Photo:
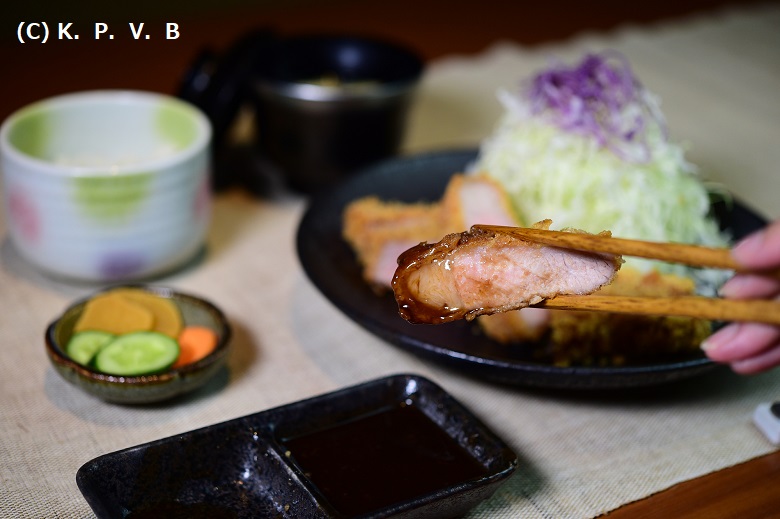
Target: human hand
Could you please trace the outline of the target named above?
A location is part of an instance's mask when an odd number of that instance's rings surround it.
[[[734,371],[741,374],[754,374],[780,366],[780,327],[762,323],[733,323],[726,326],[705,340],[702,347],[708,357],[716,362],[729,364]],[[780,219],[740,241],[732,250],[732,256],[740,264],[751,269],[780,269]],[[735,299],[780,299],[780,280],[757,274],[737,274],[722,286],[720,293],[723,297]]]

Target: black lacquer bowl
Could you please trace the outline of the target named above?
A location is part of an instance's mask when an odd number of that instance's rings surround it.
[[[517,457],[508,446],[444,390],[426,378],[413,375],[393,375],[273,409],[94,458],[80,468],[76,476],[78,486],[98,518],[280,518],[403,517],[408,518],[457,517],[491,495],[516,469]],[[363,438],[359,433],[367,427],[375,429],[375,433]],[[432,476],[415,478],[412,469]],[[412,412],[414,425],[403,417]],[[413,484],[406,484],[396,475],[401,474]],[[361,493],[349,493],[360,486]]]
[[[297,237],[298,255],[303,268],[315,286],[350,318],[383,339],[422,357],[481,378],[503,383],[544,388],[608,390],[651,386],[681,380],[713,370],[718,366],[697,351],[658,363],[615,367],[603,366],[581,366],[561,367],[534,359],[528,344],[502,345],[481,334],[476,324],[462,321],[435,326],[410,324],[399,316],[396,302],[390,293],[380,297],[364,282],[353,252],[342,238],[342,213],[348,203],[363,196],[376,195],[382,199],[406,202],[433,201],[440,199],[451,176],[464,170],[476,157],[475,150],[457,150],[424,154],[382,162],[331,190],[313,198],[300,224]],[[737,239],[764,225],[765,220],[741,204],[716,203],[712,208],[722,226]]]

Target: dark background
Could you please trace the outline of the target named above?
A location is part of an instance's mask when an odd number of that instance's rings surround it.
[[[136,0],[130,8],[96,1],[69,2],[27,2],[17,0],[3,5],[0,39],[0,63],[2,67],[0,120],[27,103],[52,95],[78,90],[102,88],[132,88],[174,93],[184,72],[199,50],[209,46],[221,52],[237,37],[252,28],[267,27],[283,35],[310,32],[345,32],[389,38],[415,48],[427,61],[446,54],[480,52],[495,41],[504,39],[531,46],[561,40],[586,31],[606,31],[619,26],[653,23],[698,14],[715,16],[726,7],[748,7],[767,2],[708,0],[648,1],[607,1],[603,2],[563,0],[529,2],[500,0],[263,0],[182,1]],[[16,27],[21,21],[46,21],[54,33],[58,22],[73,23],[71,33],[79,32],[81,40],[59,41],[53,36],[46,44],[17,42]],[[95,41],[93,35],[95,22],[107,23],[116,39]],[[144,32],[151,35],[151,40],[133,40],[128,25],[144,22]],[[178,23],[180,37],[175,40],[165,40],[165,22]]]

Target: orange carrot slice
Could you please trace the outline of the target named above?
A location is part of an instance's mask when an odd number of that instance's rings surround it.
[[[183,328],[178,338],[180,349],[180,354],[173,366],[174,369],[197,361],[205,357],[215,349],[218,341],[217,334],[211,329],[207,327],[194,325],[190,325]]]

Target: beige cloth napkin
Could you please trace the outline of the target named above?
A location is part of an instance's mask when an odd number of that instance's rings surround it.
[[[228,369],[203,390],[175,403],[143,407],[116,406],[99,401],[64,382],[47,363],[42,340],[44,327],[74,298],[95,288],[50,280],[34,271],[17,258],[6,237],[0,246],[0,327],[3,343],[0,359],[0,517],[92,517],[74,481],[77,468],[98,455],[248,414],[386,374],[411,371],[428,376],[456,396],[511,444],[521,458],[517,474],[468,517],[592,517],[683,481],[769,452],[774,448],[750,422],[756,404],[778,398],[780,371],[745,378],[723,371],[639,397],[577,395],[502,386],[461,376],[405,353],[367,333],[327,302],[303,275],[294,253],[294,235],[306,201],[293,197],[259,201],[237,192],[218,197],[206,257],[195,265],[160,282],[210,298],[227,313],[236,333]],[[478,55],[440,59],[428,69],[405,147],[407,153],[454,147],[474,147],[490,131],[501,113],[494,93],[543,66],[550,55],[574,61],[583,51],[611,47],[626,53],[646,85],[660,95],[674,134],[692,143],[690,159],[769,217],[777,217],[780,116],[780,52],[780,8],[771,6],[749,11],[731,11],[648,28],[627,27],[607,35],[585,35],[563,44],[529,49],[502,42]]]

